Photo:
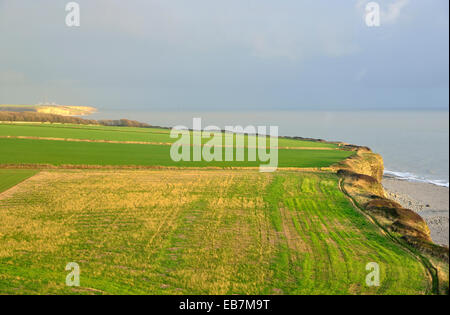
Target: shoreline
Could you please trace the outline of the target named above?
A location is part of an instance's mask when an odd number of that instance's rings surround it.
[[[405,208],[410,209],[419,214],[427,223],[431,233],[431,237],[434,243],[440,245],[449,246],[449,188],[425,182],[409,181],[385,174],[383,177],[382,184],[386,192],[387,198],[391,199],[399,203]]]
[[[436,179],[427,179],[423,177],[416,175],[412,173],[406,172],[390,171],[385,169],[384,172],[384,176],[388,178],[390,178],[407,181],[410,182],[416,182],[435,185],[436,186],[450,188],[448,180]]]

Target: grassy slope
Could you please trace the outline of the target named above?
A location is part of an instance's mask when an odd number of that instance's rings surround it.
[[[30,163],[60,165],[65,164],[90,165],[135,165],[158,166],[208,166],[231,167],[260,166],[260,162],[239,161],[227,162],[183,162],[173,162],[170,157],[170,146],[159,145],[126,144],[104,143],[73,142],[42,140],[16,139],[0,139],[0,145],[1,151],[0,164],[25,164]],[[354,152],[334,150],[294,150],[280,149],[279,154],[279,167],[327,167],[355,153]]]
[[[242,171],[64,171],[42,172],[23,185],[14,196],[0,201],[0,293],[97,293],[222,294],[228,293],[257,294],[348,294],[423,294],[428,286],[424,267],[402,249],[383,236],[355,210],[337,187],[337,177],[332,174],[279,172],[274,174]],[[74,260],[81,266],[81,288],[69,288],[64,285],[67,273],[63,267]],[[381,286],[369,288],[365,284],[367,262],[378,262],[381,268]]]
[[[16,170],[0,169],[0,193],[16,185],[26,179],[36,174],[39,171],[33,170]]]

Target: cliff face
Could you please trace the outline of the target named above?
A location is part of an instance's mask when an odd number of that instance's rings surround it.
[[[35,112],[39,113],[59,115],[68,116],[80,116],[89,115],[97,111],[95,108],[86,106],[78,106],[56,105],[0,105],[0,111],[23,112]]]
[[[431,242],[430,231],[425,221],[417,214],[411,210],[403,208],[400,204],[386,198],[384,190],[380,182],[373,177],[347,170],[341,170],[337,172],[342,178],[345,191],[356,200],[356,202],[389,231],[401,234],[401,236],[410,236],[427,242]]]
[[[409,244],[422,251],[437,257],[448,260],[448,249],[433,244],[430,235],[430,231],[426,223],[423,218],[413,211],[402,207],[401,205],[391,200],[387,199],[383,188],[381,184],[384,168],[383,160],[381,156],[372,152],[371,149],[351,146],[347,149],[357,150],[357,154],[333,166],[342,180],[342,186],[346,193],[354,199],[358,205],[362,208],[383,227],[390,232],[404,240]]]
[[[96,110],[96,109],[92,107],[82,106],[58,106],[54,105],[56,106],[37,106],[35,110],[39,113],[43,113],[60,115],[67,116],[82,116],[91,114],[97,111]]]
[[[384,170],[384,164],[381,155],[373,153],[370,149],[363,147],[356,149],[356,155],[353,156],[335,165],[334,168],[337,170],[348,170],[358,174],[366,175],[375,178],[381,184]]]

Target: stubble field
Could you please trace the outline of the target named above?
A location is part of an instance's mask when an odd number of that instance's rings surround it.
[[[422,264],[404,250],[384,236],[355,209],[339,189],[336,175],[329,173],[290,172],[260,173],[255,171],[197,170],[113,171],[53,170],[43,171],[14,188],[14,194],[0,194],[0,293],[163,294],[419,294],[429,292],[429,280]],[[381,269],[381,287],[368,287],[365,282],[366,266],[370,262],[377,262]],[[65,265],[76,261],[81,267],[81,287],[67,287]]]

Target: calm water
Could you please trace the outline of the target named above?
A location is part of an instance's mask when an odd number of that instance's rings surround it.
[[[203,121],[203,126],[214,125],[221,127],[228,125],[278,125],[280,135],[309,137],[340,141],[371,147],[373,151],[380,153],[385,161],[386,173],[409,180],[428,181],[438,185],[449,186],[449,111],[369,111],[347,112],[300,111],[255,112],[172,112],[102,111],[90,117],[97,119],[110,119],[127,118],[145,122],[154,125],[168,126],[181,125],[192,127],[192,117],[201,117]]]

